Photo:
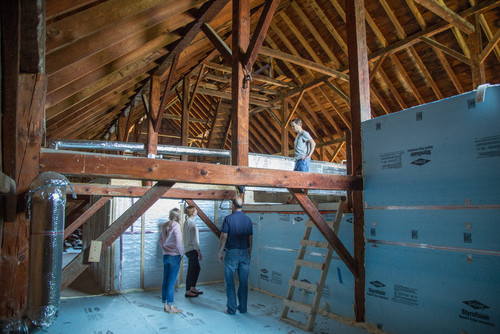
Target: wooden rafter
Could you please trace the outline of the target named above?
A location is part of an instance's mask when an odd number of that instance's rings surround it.
[[[251,39],[247,50],[245,54],[242,62],[244,67],[249,70],[253,65],[257,57],[272,19],[277,8],[280,0],[270,0],[266,1],[262,12],[257,25]]]
[[[436,0],[413,0],[415,1],[443,19],[467,34],[474,32],[474,26],[462,17],[447,7],[443,4]]]

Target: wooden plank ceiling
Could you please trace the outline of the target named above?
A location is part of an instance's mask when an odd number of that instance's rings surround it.
[[[199,0],[47,0],[46,70],[48,77],[46,105],[46,140],[66,139],[105,140],[145,142],[147,130],[146,119],[151,77],[188,30],[200,17],[200,9],[207,1]],[[500,1],[484,0],[365,0],[365,10],[370,68],[372,118],[473,90],[481,83],[500,84]],[[344,0],[282,0],[272,20],[262,48],[252,69],[249,135],[249,152],[269,154],[281,154],[281,130],[290,113],[301,118],[318,144],[313,159],[340,162],[346,159],[345,144],[338,141],[350,129],[349,96]],[[231,0],[222,11],[208,23],[178,58],[171,91],[164,103],[163,118],[159,128],[159,144],[181,145],[182,79],[189,79],[189,146],[230,149],[231,140],[230,119],[231,70],[224,49],[213,45],[231,43]],[[251,0],[252,32],[264,7],[264,0]],[[290,150],[293,146],[294,135],[288,128]],[[163,90],[167,82],[168,70],[161,83]],[[284,103],[288,114],[282,114]]]

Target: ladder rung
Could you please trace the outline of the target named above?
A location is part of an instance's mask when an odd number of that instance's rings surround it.
[[[306,330],[306,325],[296,320],[288,318],[289,317],[282,317],[280,320],[291,325],[301,329]]]
[[[292,309],[298,311],[308,314],[310,314],[312,310],[312,305],[308,305],[303,303],[291,300],[285,299],[283,299],[283,305]]]
[[[308,220],[305,224],[306,227],[316,227],[316,226],[313,222],[312,220]],[[327,222],[327,223],[329,227],[333,227],[334,222]]]
[[[301,281],[292,279],[289,280],[289,285],[292,285],[296,287],[305,289],[309,291],[316,292],[317,290],[318,285]]]
[[[328,248],[328,242],[317,241],[311,240],[301,240],[300,243],[301,246],[315,247],[318,248]]]
[[[324,263],[318,262],[309,261],[298,259],[296,259],[294,263],[298,266],[302,266],[309,267],[315,269],[322,270],[324,265]]]

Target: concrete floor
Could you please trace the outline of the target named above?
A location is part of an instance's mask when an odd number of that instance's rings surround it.
[[[253,290],[249,290],[248,313],[244,314],[228,315],[222,312],[226,309],[226,297],[223,283],[204,285],[197,287],[205,293],[196,298],[185,298],[183,289],[179,288],[175,295],[175,304],[184,311],[179,314],[167,314],[163,309],[160,290],[133,292],[117,295],[108,295],[69,297],[62,297],[57,321],[48,329],[48,333],[69,333],[73,334],[86,333],[92,334],[149,333],[215,333],[219,334],[232,333],[323,333],[361,334],[369,332],[361,328],[351,327],[318,315],[312,332],[306,332],[285,323],[279,321],[282,305],[281,299]],[[42,333],[42,330],[33,330],[29,333]],[[72,294],[76,296],[78,290],[73,290]]]

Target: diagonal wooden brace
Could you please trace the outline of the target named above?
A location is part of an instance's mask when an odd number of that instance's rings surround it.
[[[194,206],[198,212],[198,215],[212,231],[213,232],[214,232],[218,239],[219,238],[220,238],[221,233],[219,229],[217,227],[210,219],[195,202],[191,199],[186,199],[186,201],[190,206]]]
[[[359,277],[358,268],[354,259],[334,232],[328,225],[326,221],[315,206],[302,189],[298,189],[288,188],[289,191],[313,222],[322,234],[356,278]]]
[[[117,219],[95,240],[102,241],[103,245],[101,250],[101,254],[121,235],[164,194],[172,187],[174,183],[168,183],[158,182],[136,202]],[[88,247],[62,269],[61,289],[64,289],[86,269],[88,265],[84,255],[88,253]]]
[[[112,197],[106,197],[106,196],[101,198],[95,203],[78,218],[70,225],[64,230],[64,240],[68,237],[77,229],[98,211],[101,207],[105,205]]]

